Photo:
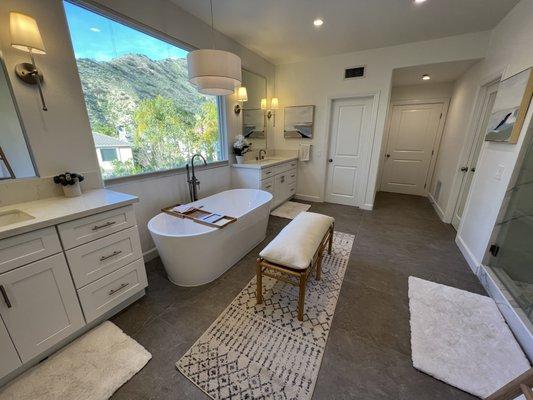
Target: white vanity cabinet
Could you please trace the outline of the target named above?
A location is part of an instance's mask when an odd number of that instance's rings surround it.
[[[242,164],[233,165],[232,174],[232,186],[235,188],[255,188],[264,190],[270,192],[273,196],[271,208],[274,209],[292,197],[296,194],[297,174],[297,161],[294,157],[289,159],[278,161],[271,161],[267,160],[263,162]]]
[[[3,319],[22,361],[26,362],[55,344],[66,338],[85,324],[74,286],[63,253],[60,253],[13,270],[0,275],[0,287],[2,297],[0,305],[0,314]]]
[[[134,197],[102,189],[71,199],[50,199],[14,206],[37,216],[23,229],[18,226],[10,230],[0,228],[0,386],[5,375],[15,375],[49,355],[53,351],[100,321],[113,315],[144,294],[147,282],[141,247],[132,203],[138,200]]]

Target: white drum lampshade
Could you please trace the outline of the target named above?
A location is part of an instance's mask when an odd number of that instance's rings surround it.
[[[198,90],[202,94],[222,96],[234,93],[235,87],[240,86],[242,78],[241,71],[241,59],[236,55],[226,51],[211,49],[202,49],[193,51],[187,54],[189,80]]]

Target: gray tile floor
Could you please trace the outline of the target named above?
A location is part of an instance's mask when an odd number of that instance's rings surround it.
[[[468,267],[454,243],[454,230],[439,220],[426,198],[378,192],[374,210],[370,212],[351,207],[331,204],[312,204],[311,210],[335,217],[337,230],[357,235],[355,240],[314,394],[313,399],[432,399],[473,399],[475,398],[414,369],[411,364],[407,280],[410,275],[482,294],[484,290]],[[111,320],[149,350],[153,357],[146,367],[115,393],[112,399],[208,399],[205,395],[175,369],[174,364],[206,329],[240,291],[254,274],[257,254],[290,220],[271,216],[266,240],[215,282],[196,288],[176,287],[167,281],[161,262],[157,259],[147,264],[149,287],[146,296]]]

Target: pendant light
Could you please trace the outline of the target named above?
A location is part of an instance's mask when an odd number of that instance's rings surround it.
[[[203,94],[220,96],[234,93],[236,87],[240,86],[242,78],[241,71],[241,58],[230,52],[215,49],[215,38],[213,16],[213,5],[212,0],[210,0],[211,14],[211,29],[213,49],[202,49],[189,52],[187,56],[189,82],[196,87],[199,92]]]

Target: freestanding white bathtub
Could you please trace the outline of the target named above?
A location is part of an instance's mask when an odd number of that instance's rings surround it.
[[[177,218],[167,214],[161,213],[151,219],[148,224],[148,228],[154,241],[167,273],[169,280],[179,286],[196,286],[208,283],[219,277],[265,238],[272,198],[271,194],[265,191],[253,189],[235,189],[222,192],[197,201],[191,204],[209,211],[236,217],[238,220],[221,229],[208,227],[190,220]]]

